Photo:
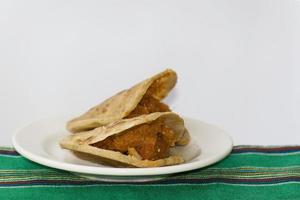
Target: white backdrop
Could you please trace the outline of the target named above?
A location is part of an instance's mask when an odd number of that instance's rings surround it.
[[[300,0],[237,0],[179,1],[169,0],[145,1],[139,0],[125,1],[121,0],[93,1],[60,1],[56,0],[46,1],[10,1],[2,0],[0,6],[0,145],[11,145],[10,139],[14,130],[38,118],[74,112],[82,112],[116,92],[168,67],[172,67],[178,72],[179,80],[176,88],[167,101],[176,112],[215,124],[229,132],[234,140],[235,144],[300,144],[300,62],[299,58],[300,46],[299,38],[300,32]]]

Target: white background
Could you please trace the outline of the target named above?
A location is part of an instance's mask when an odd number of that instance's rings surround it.
[[[300,0],[218,0],[196,1],[152,0],[146,1],[138,0],[126,1],[122,0],[92,1],[47,1],[33,0],[23,1],[1,0],[0,5],[0,145],[11,145],[10,139],[15,129],[23,126],[36,119],[73,112],[82,112],[115,93],[167,67],[171,67],[178,72],[179,80],[176,88],[167,101],[176,112],[215,124],[229,132],[234,140],[235,144],[263,144],[267,145],[286,144],[300,144],[300,62],[299,58],[300,48]]]

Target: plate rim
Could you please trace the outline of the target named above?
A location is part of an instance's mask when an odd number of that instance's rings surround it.
[[[31,125],[47,119],[53,119],[53,117],[49,118],[43,118],[30,123],[27,125],[15,131],[12,138],[12,143],[17,152],[24,157],[32,161],[45,166],[66,171],[78,173],[107,176],[145,176],[166,175],[171,174],[189,171],[205,167],[216,163],[224,159],[232,151],[233,145],[233,141],[229,134],[225,131],[217,126],[208,123],[194,118],[186,117],[182,118],[187,119],[195,120],[220,130],[218,134],[222,134],[228,140],[229,144],[225,150],[220,154],[212,156],[203,160],[197,162],[191,163],[185,163],[177,165],[166,166],[160,167],[138,168],[122,168],[104,167],[90,166],[86,166],[58,161],[46,158],[35,154],[23,148],[17,141],[18,135],[22,133],[21,131],[27,127]]]

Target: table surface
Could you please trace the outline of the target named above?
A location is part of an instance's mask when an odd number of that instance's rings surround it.
[[[140,183],[125,182],[121,183],[105,182],[84,178],[68,172],[45,167],[29,161],[10,148],[6,148],[0,147],[0,199],[29,199],[31,200],[40,199],[42,193],[43,199],[49,199],[53,200],[64,199],[97,199],[100,195],[102,200],[109,199],[124,199],[124,197],[131,199],[153,199],[153,195],[157,200],[174,198],[179,199],[241,199],[245,200],[252,199],[270,199],[274,200],[289,199],[300,199],[300,146],[265,147],[253,146],[236,146],[228,157],[214,165],[184,173],[174,174],[157,181]]]

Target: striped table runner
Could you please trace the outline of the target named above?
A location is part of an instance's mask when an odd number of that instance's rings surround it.
[[[29,199],[33,200],[38,199],[49,199],[53,200],[60,199],[82,199],[86,200],[91,199],[111,199],[115,200],[120,199],[180,199],[241,199],[245,200],[250,199],[287,199],[292,200],[300,199],[300,146],[271,147],[251,146],[236,146],[230,155],[224,160],[212,166],[202,169],[196,170],[186,173],[177,174],[160,181],[147,183],[111,183],[89,180],[64,171],[49,168],[34,163],[19,155],[14,149],[5,147],[0,147],[0,199]]]

